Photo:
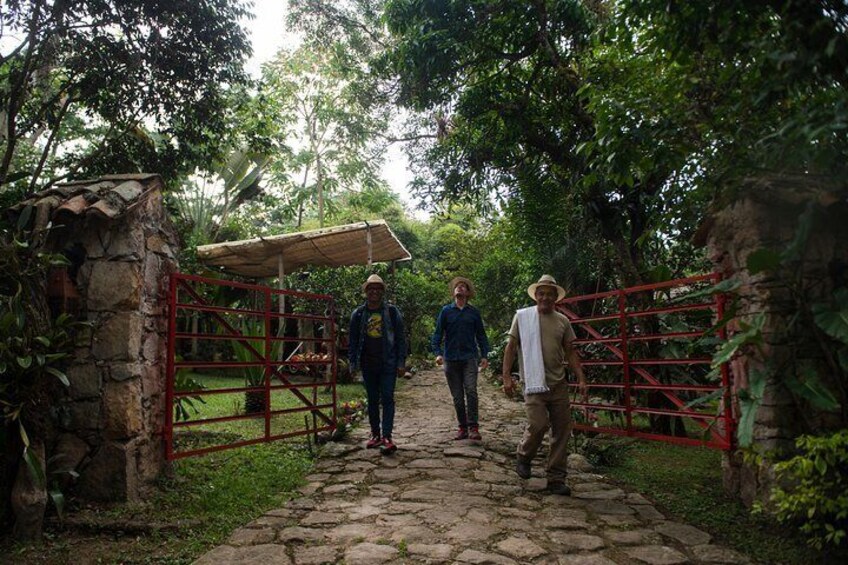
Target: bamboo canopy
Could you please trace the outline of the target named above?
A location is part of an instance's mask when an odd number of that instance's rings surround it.
[[[384,220],[372,220],[352,224],[267,237],[205,245],[197,248],[198,259],[207,266],[221,268],[226,272],[254,278],[275,277],[287,272],[291,273],[305,266],[326,266],[335,267],[355,265],[370,265],[374,262],[402,261],[411,259],[410,253],[400,242]]]

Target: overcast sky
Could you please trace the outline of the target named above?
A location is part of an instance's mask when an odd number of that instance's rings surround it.
[[[251,36],[254,56],[248,61],[247,70],[258,79],[261,65],[272,58],[281,47],[295,47],[298,42],[297,36],[286,31],[287,0],[254,0],[253,11],[257,17],[244,23]],[[407,160],[396,143],[390,148],[383,170],[383,175],[393,191],[400,195],[404,203],[420,218],[427,215],[414,210],[417,203],[410,195],[407,185],[413,179],[407,168]]]

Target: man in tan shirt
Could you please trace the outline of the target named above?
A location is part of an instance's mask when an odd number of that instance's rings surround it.
[[[508,395],[514,394],[515,384],[511,377],[511,371],[517,352],[519,360],[519,371],[523,382],[527,423],[523,436],[517,448],[516,472],[523,480],[530,477],[532,460],[538,450],[549,427],[552,433],[550,452],[546,469],[548,491],[554,494],[570,495],[570,488],[564,483],[567,472],[567,445],[572,426],[565,366],[566,361],[577,377],[579,393],[585,398],[587,394],[587,385],[578,354],[572,346],[575,335],[568,319],[554,308],[556,302],[565,297],[565,291],[551,275],[543,275],[536,284],[529,285],[528,294],[537,302],[536,306],[517,311],[509,332],[509,340],[505,350],[502,372],[504,392]]]

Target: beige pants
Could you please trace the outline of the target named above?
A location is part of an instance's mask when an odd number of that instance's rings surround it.
[[[549,392],[525,396],[525,407],[527,418],[527,424],[522,438],[517,447],[517,456],[520,461],[530,463],[536,454],[549,427],[551,431],[550,451],[546,468],[548,481],[564,481],[567,473],[568,441],[571,434],[572,424],[569,404],[567,383],[563,382],[551,388]]]

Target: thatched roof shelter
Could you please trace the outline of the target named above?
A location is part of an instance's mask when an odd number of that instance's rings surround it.
[[[402,261],[411,259],[411,255],[397,238],[384,220],[372,220],[358,223],[301,232],[200,246],[196,249],[198,259],[208,267],[220,268],[229,273],[256,278],[281,276],[307,266],[322,266],[337,267],[355,265],[369,265],[374,262]]]

